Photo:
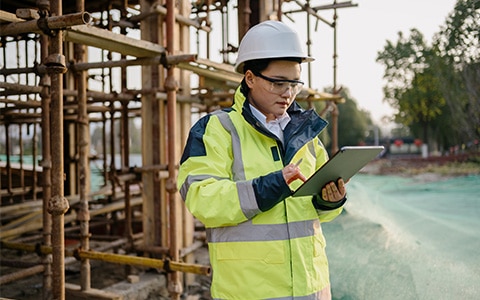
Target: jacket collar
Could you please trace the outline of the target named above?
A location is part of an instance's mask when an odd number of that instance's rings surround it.
[[[289,162],[296,152],[309,141],[318,136],[323,129],[328,125],[328,122],[320,117],[313,109],[305,110],[295,101],[294,101],[287,111],[291,118],[284,130],[284,138],[285,142],[284,149],[284,161]],[[276,137],[262,126],[253,115],[248,102],[239,87],[236,91],[234,97],[234,103],[232,107],[233,110],[240,112],[246,121],[260,132],[275,139]]]

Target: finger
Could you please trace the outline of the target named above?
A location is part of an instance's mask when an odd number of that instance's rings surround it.
[[[328,200],[326,200],[331,202],[335,200],[334,193],[331,185],[330,183],[327,187],[327,194]]]
[[[345,187],[345,183],[341,177],[338,181],[338,190],[341,195],[344,195],[346,190]]]
[[[304,173],[299,172],[299,177],[297,178],[301,180],[302,181],[304,182],[308,179],[302,174]]]
[[[327,196],[328,197],[327,193],[327,189],[325,187],[323,188],[322,189],[322,199],[327,201],[328,200]]]
[[[335,202],[340,201],[343,197],[343,195],[341,191],[337,187],[334,182],[330,182],[332,183],[329,183],[329,187],[331,191],[331,196],[330,200],[331,202]]]

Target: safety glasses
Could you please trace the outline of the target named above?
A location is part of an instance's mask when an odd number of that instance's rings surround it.
[[[305,82],[298,80],[278,79],[269,77],[262,74],[258,72],[253,72],[254,75],[261,78],[270,83],[270,87],[269,91],[276,94],[281,95],[285,93],[290,88],[293,95],[297,95],[301,90]]]

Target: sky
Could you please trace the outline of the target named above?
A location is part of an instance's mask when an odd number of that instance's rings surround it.
[[[405,36],[409,36],[410,29],[415,28],[421,32],[428,43],[430,43],[434,34],[438,32],[449,14],[453,12],[456,0],[352,0],[357,7],[337,9],[337,84],[348,88],[352,97],[362,109],[369,111],[374,122],[379,125],[387,125],[381,121],[383,116],[392,115],[394,111],[383,99],[383,81],[384,67],[375,61],[378,52],[383,50],[388,39],[394,43],[398,40],[398,32],[403,32]],[[316,32],[312,31],[311,55],[317,59],[312,64],[312,87],[320,89],[333,85],[333,29],[324,23],[319,22]],[[295,16],[296,21],[293,25],[300,34],[306,30],[306,17]],[[329,21],[333,20],[333,10],[319,11],[320,16]],[[311,1],[312,6],[329,4],[334,1]],[[284,19],[286,23],[291,22]],[[315,22],[312,17],[311,22]],[[337,2],[345,2],[341,0]]]

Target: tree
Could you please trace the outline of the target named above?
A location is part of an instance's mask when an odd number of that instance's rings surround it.
[[[340,147],[348,145],[358,145],[364,143],[368,134],[369,129],[372,127],[372,121],[369,113],[358,108],[356,100],[352,98],[348,89],[344,87],[339,94],[345,99],[345,103],[336,104],[339,112],[338,123],[338,146]],[[331,88],[325,90],[330,93],[333,92]],[[332,127],[330,125],[327,132],[331,132]],[[328,115],[327,120],[331,121],[330,115]]]
[[[459,0],[456,4],[454,11],[447,17],[446,24],[442,29],[434,38],[434,46],[442,59],[437,61],[435,66],[440,83],[440,88],[445,97],[452,119],[452,125],[457,129],[455,136],[465,141],[471,141],[480,137],[480,40],[479,36],[480,28],[480,1],[476,0]]]
[[[339,114],[338,135],[339,146],[354,145],[358,145],[364,143],[369,130],[373,123],[368,112],[358,108],[356,99],[352,98],[348,89],[343,88],[341,92],[342,97],[346,100],[346,102],[338,105]]]
[[[458,0],[454,10],[448,17],[442,30],[434,36],[432,46],[428,46],[424,41],[422,34],[416,29],[410,30],[410,36],[406,37],[399,31],[397,43],[388,41],[383,50],[378,53],[377,61],[385,66],[385,82],[384,91],[385,101],[389,102],[398,112],[395,116],[396,121],[409,127],[410,131],[417,136],[422,136],[425,141],[429,140],[445,149],[451,146],[468,142],[480,138],[480,41],[479,37],[480,27],[480,0]]]
[[[445,105],[445,100],[439,89],[439,83],[434,68],[432,68],[432,62],[437,60],[435,51],[426,45],[422,34],[417,29],[411,29],[409,37],[404,37],[400,31],[398,34],[398,40],[396,44],[387,41],[384,51],[378,53],[377,62],[382,62],[385,66],[385,74],[386,84],[384,88],[385,99],[394,107],[397,108],[398,112],[395,117],[396,121],[409,127],[414,134],[422,137],[424,141],[428,141],[432,126],[436,119],[442,112],[442,110]]]
[[[441,92],[440,92],[438,79],[434,73],[432,68],[427,68],[421,72],[414,75],[410,88],[404,91],[404,93],[400,95],[399,104],[399,113],[397,116],[397,121],[411,127],[412,132],[415,136],[422,137],[424,141],[428,141],[428,132],[434,125],[438,117],[442,114],[445,104],[445,100]]]

